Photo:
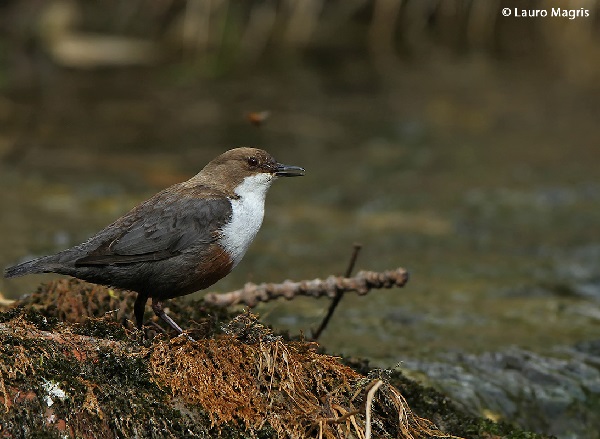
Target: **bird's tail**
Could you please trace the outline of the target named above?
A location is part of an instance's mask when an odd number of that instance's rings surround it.
[[[53,256],[46,256],[38,258],[6,268],[4,272],[4,278],[10,278],[17,277],[29,274],[40,273],[51,271],[50,262],[52,262]]]

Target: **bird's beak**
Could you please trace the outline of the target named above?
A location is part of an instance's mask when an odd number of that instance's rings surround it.
[[[305,172],[304,168],[296,166],[286,165],[279,163],[275,164],[275,170],[274,174],[277,176],[291,177],[296,176],[304,176]]]

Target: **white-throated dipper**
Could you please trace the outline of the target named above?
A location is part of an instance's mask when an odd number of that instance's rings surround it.
[[[219,155],[204,167],[197,175],[186,181],[167,188],[136,207],[83,243],[53,255],[42,257],[5,269],[5,277],[10,278],[34,273],[51,272],[73,276],[91,282],[136,291],[138,295],[133,308],[137,326],[141,329],[146,301],[151,298],[154,313],[181,334],[183,330],[164,312],[162,302],[167,299],[185,295],[207,288],[228,274],[241,260],[262,224],[266,192],[276,177],[304,175],[304,168],[280,164],[264,150],[252,148],[236,148]]]

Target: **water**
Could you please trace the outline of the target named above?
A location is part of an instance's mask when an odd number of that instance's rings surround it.
[[[556,346],[600,337],[600,317],[598,249],[600,245],[600,130],[600,90],[593,84],[572,82],[539,68],[487,60],[463,61],[404,67],[382,79],[366,64],[357,63],[353,70],[332,72],[314,67],[213,80],[180,79],[170,69],[86,72],[52,70],[43,93],[36,97],[12,96],[3,100],[5,129],[1,137],[4,156],[0,173],[0,264],[5,266],[33,256],[55,252],[81,241],[160,189],[190,177],[218,153],[235,146],[259,146],[271,152],[279,161],[307,168],[305,178],[278,181],[268,194],[264,225],[241,265],[210,291],[227,291],[254,282],[310,279],[344,272],[355,241],[364,244],[356,269],[382,270],[405,266],[413,275],[406,288],[345,297],[321,341],[330,351],[370,357],[376,365],[392,366],[404,358],[427,357],[437,352],[458,350],[475,353],[514,345],[540,352]],[[309,334],[326,312],[328,301],[307,299],[258,306],[257,312],[276,328]],[[16,298],[55,274],[0,281],[0,292]],[[272,115],[259,129],[247,122],[246,112],[268,110]]]

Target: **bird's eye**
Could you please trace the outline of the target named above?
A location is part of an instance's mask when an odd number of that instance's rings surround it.
[[[247,161],[250,166],[254,167],[258,165],[258,160],[254,157],[250,156],[252,157],[248,157]]]

